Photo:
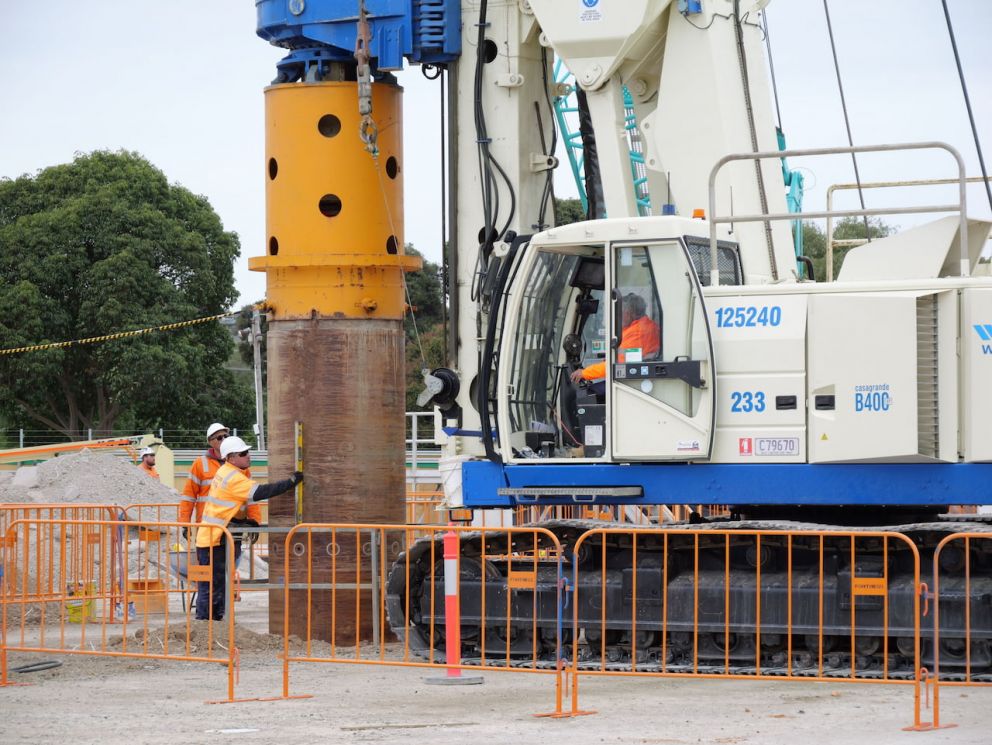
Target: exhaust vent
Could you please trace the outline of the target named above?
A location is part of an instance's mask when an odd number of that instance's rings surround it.
[[[920,455],[937,459],[940,451],[939,442],[938,394],[939,390],[938,369],[938,306],[936,293],[917,298],[917,386],[918,408],[918,451]]]

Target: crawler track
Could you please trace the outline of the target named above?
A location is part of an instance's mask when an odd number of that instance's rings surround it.
[[[992,532],[988,522],[954,520],[857,528],[783,521],[755,520],[666,525],[668,538],[628,525],[567,519],[539,525],[555,535],[564,549],[563,573],[576,584],[561,618],[561,656],[577,654],[580,669],[687,674],[781,675],[850,678],[912,678],[914,639],[913,552],[902,539],[882,540],[868,535],[854,540],[854,578],[874,582],[875,594],[851,596],[852,557],[850,537],[821,537],[812,531],[900,533],[915,545],[921,557],[920,580],[933,583],[932,552],[943,537],[956,532]],[[557,562],[548,554],[554,543],[539,535],[461,533],[461,631],[463,664],[517,667],[554,667],[559,624]],[[943,550],[941,561],[941,678],[992,681],[992,542],[974,540],[966,563],[963,550]],[[441,535],[416,541],[393,565],[387,585],[387,612],[392,629],[417,654],[444,662],[444,598]],[[921,655],[924,665],[933,664],[933,615],[921,619]],[[537,574],[532,587],[508,587],[508,572],[523,569]],[[580,536],[590,530],[614,527],[624,532],[602,534],[583,541],[573,561],[573,550]],[[963,566],[969,568],[970,611],[966,619]],[[763,534],[759,545],[751,531],[776,531],[776,535]],[[701,532],[716,529],[730,532],[730,538]],[[573,643],[573,620],[577,619],[578,644]],[[964,650],[967,624],[971,650]]]

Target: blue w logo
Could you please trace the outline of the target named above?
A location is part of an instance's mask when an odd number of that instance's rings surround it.
[[[976,324],[973,327],[980,338],[984,341],[992,341],[992,324]],[[982,344],[982,351],[984,355],[992,355],[992,344]]]

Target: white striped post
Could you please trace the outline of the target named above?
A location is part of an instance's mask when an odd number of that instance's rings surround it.
[[[460,667],[461,661],[459,578],[459,536],[457,532],[449,529],[443,536],[443,556],[445,599],[445,651],[447,667],[445,678],[425,678],[426,683],[445,685],[474,685],[483,683],[482,676],[463,675]]]

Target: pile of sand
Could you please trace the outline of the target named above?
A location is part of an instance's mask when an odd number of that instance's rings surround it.
[[[139,503],[176,503],[179,499],[176,490],[148,477],[136,466],[125,460],[106,453],[85,449],[80,452],[56,457],[37,466],[23,466],[10,477],[0,479],[0,503],[77,503],[117,505],[122,506]]]
[[[174,619],[168,632],[161,628],[141,628],[127,636],[127,652],[142,652],[147,645],[148,653],[165,654],[167,640],[169,655],[207,656],[212,645],[214,655],[223,656],[229,648],[228,637],[229,626],[226,620],[212,622],[212,631],[206,621],[190,621],[188,629],[185,621]],[[256,632],[240,624],[235,624],[235,644],[241,653],[264,652],[281,653],[284,649],[284,640],[282,636]],[[328,657],[332,647],[326,642],[313,640],[310,647],[310,653],[319,657]],[[303,640],[295,636],[289,638],[291,655],[305,654],[307,648]],[[107,649],[111,651],[122,651],[124,647],[124,638],[117,635],[108,638]]]

